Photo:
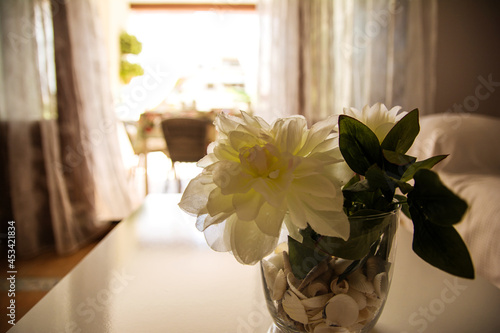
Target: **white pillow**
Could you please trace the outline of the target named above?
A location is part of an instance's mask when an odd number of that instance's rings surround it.
[[[447,113],[424,116],[420,118],[420,133],[407,155],[416,156],[419,161],[436,155],[449,154],[449,156],[433,168],[433,170],[454,173],[500,174],[500,119],[482,115],[468,114],[456,114]]]

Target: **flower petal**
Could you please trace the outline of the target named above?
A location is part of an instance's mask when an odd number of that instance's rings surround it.
[[[290,190],[295,193],[306,193],[314,195],[320,197],[334,197],[336,194],[336,189],[332,182],[326,177],[320,174],[315,174],[317,175],[313,175],[294,179],[291,186]]]
[[[234,131],[230,132],[228,137],[232,148],[236,151],[239,152],[241,148],[248,147],[252,147],[256,145],[260,145],[261,143],[256,136],[250,134],[245,132],[239,131]]]
[[[212,153],[205,155],[204,157],[197,162],[197,166],[203,168],[204,168],[213,164],[218,161],[217,157]]]
[[[336,187],[341,187],[347,183],[355,174],[349,167],[346,162],[339,162],[341,163],[336,163],[325,166],[325,170],[323,174],[327,176],[334,183]]]
[[[240,118],[229,115],[227,115],[224,113],[220,113],[216,118],[214,123],[218,132],[219,132],[219,135],[225,135],[231,131],[236,129],[237,126],[243,122],[240,119]]]
[[[207,244],[214,250],[220,252],[227,252],[231,250],[231,245],[229,239],[229,237],[225,234],[229,234],[228,225],[227,224],[227,220],[218,224],[214,224],[209,227],[205,229],[204,234]]]
[[[286,196],[287,202],[287,206],[289,210],[289,220],[297,227],[304,230],[307,226],[306,214],[303,206],[297,195],[292,191]]]
[[[276,141],[276,145],[281,152],[288,152],[294,154],[298,151],[302,142],[303,133],[307,126],[307,123],[304,117],[289,117],[289,118],[277,120],[273,125],[273,129],[274,135]]]
[[[247,113],[241,110],[241,114],[243,119],[245,123],[254,128],[261,128],[266,131],[270,131],[270,126],[265,120],[260,117],[256,116],[251,116]]]
[[[209,214],[203,214],[197,217],[196,224],[196,228],[200,231],[204,231],[209,227],[212,225],[220,223],[227,219],[234,212],[223,212],[214,216],[210,216]]]
[[[230,237],[229,237],[232,253],[238,261],[244,264],[253,265],[272,252],[275,248],[277,246],[278,238],[267,235],[261,232],[260,230],[254,222],[249,222],[241,221],[234,217],[230,217],[226,222],[227,224],[226,228],[228,229]]]
[[[258,215],[262,205],[264,202],[264,198],[258,193],[255,190],[251,189],[246,193],[232,195],[232,205],[239,219],[245,221],[251,221],[255,219]]]
[[[233,195],[226,195],[222,194],[221,189],[218,187],[213,190],[209,193],[208,201],[206,205],[208,213],[212,216],[215,216],[221,213],[228,212],[234,212],[233,200]]]
[[[291,237],[301,243],[302,243],[303,239],[303,236],[300,234],[299,229],[292,221],[290,217],[290,214],[286,214],[284,218],[284,222],[288,231],[290,237]]]
[[[192,214],[197,215],[206,210],[206,205],[208,201],[209,194],[216,186],[212,181],[212,177],[204,171],[200,174],[193,179],[192,179],[186,188],[179,203],[179,207],[186,212]]]
[[[344,199],[340,190],[339,189],[338,193],[333,193],[333,197],[320,197],[309,194],[304,193],[300,193],[298,196],[299,200],[308,205],[311,209],[323,211],[343,211],[343,203]]]
[[[279,186],[276,182],[268,179],[260,178],[256,178],[253,184],[253,188],[264,197],[265,200],[272,206],[276,207],[280,207],[285,199],[284,194],[284,189]]]
[[[380,144],[384,139],[391,129],[393,128],[394,124],[394,123],[393,123],[388,122],[384,123],[375,128],[373,131],[379,140]]]
[[[228,194],[241,193],[245,193],[250,189],[251,185],[252,178],[248,175],[242,172],[240,164],[225,160],[224,161],[220,161],[212,165],[213,169],[213,182],[221,189],[221,193],[226,195]]]
[[[221,141],[216,144],[214,148],[214,152],[213,152],[216,158],[220,161],[226,160],[234,162],[239,162],[238,154],[230,145],[225,143]]]
[[[307,221],[314,231],[322,235],[326,236],[335,237],[339,237],[345,240],[349,238],[350,225],[347,218],[346,214],[342,211],[321,211],[312,209],[305,204],[304,203]]]
[[[260,209],[258,216],[255,218],[255,222],[258,227],[260,231],[267,235],[275,237],[279,237],[284,216],[285,216],[286,208],[278,209],[264,202]]]
[[[322,143],[334,129],[338,121],[338,116],[333,116],[318,122],[314,124],[308,132],[307,138],[302,148],[297,154],[299,156],[305,156],[315,149],[318,145]]]

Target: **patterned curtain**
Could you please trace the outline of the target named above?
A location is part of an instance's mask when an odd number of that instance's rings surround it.
[[[0,57],[0,155],[2,162],[0,167],[1,205],[0,215],[3,229],[9,220],[16,221],[17,253],[23,257],[34,256],[46,250],[54,249],[61,254],[70,253],[101,234],[110,220],[119,220],[129,214],[135,205],[130,197],[119,150],[113,109],[103,47],[99,34],[98,20],[92,0],[69,1],[25,0],[25,1],[0,1],[0,20],[2,35]]]
[[[332,114],[340,114],[343,108],[351,106],[359,108],[366,104],[382,102],[388,106],[401,105],[406,111],[417,107],[424,113],[432,113],[436,85],[435,68],[437,33],[437,1],[409,0],[348,0],[344,1],[316,0],[305,1],[295,0],[261,0],[258,5],[261,21],[260,65],[257,112],[267,118],[303,113],[310,122],[315,122]]]

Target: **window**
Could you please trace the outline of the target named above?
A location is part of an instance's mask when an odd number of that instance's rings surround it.
[[[126,32],[135,36],[142,44],[142,51],[132,59],[144,68],[144,75],[133,79],[123,90],[122,94],[133,100],[135,117],[146,111],[165,112],[179,112],[195,110],[205,112],[223,109],[232,110],[247,110],[251,108],[251,101],[256,91],[256,84],[258,49],[258,18],[254,5],[132,5]]]

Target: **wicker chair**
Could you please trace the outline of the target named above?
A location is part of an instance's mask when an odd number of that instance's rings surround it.
[[[162,120],[161,124],[167,147],[168,153],[172,163],[172,168],[176,179],[178,183],[178,192],[181,192],[181,181],[175,169],[176,162],[196,162],[206,155],[209,142],[208,135],[210,128],[213,124],[209,121],[204,119],[190,118],[170,118]]]

